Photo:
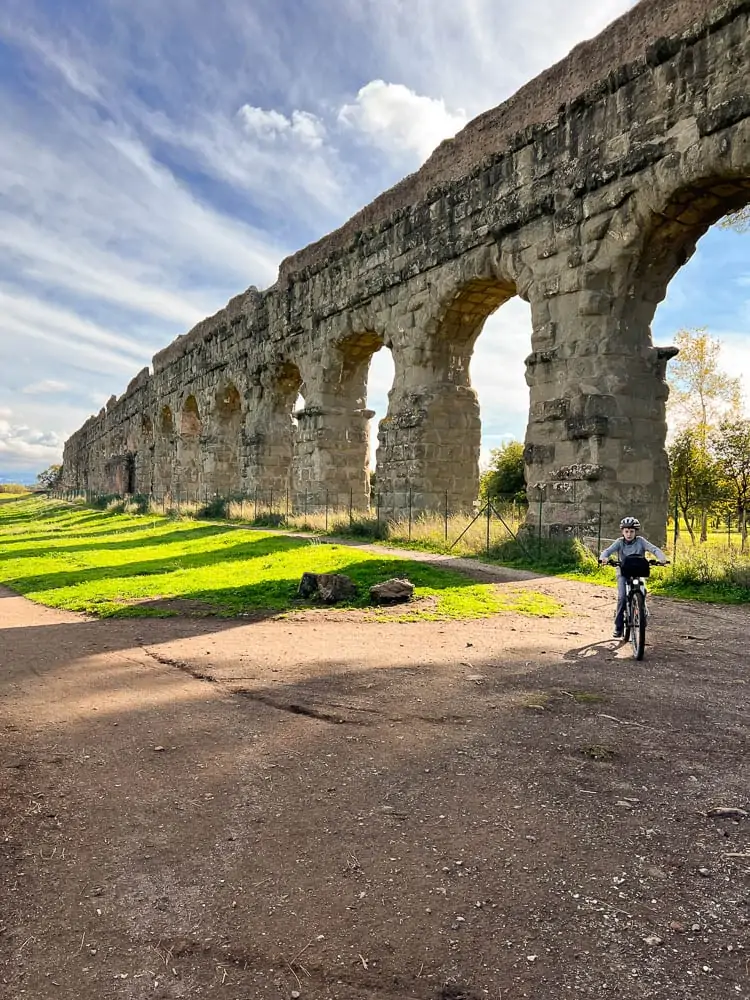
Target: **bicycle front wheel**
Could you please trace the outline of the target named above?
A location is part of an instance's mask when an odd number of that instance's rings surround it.
[[[633,651],[633,655],[635,659],[639,660],[643,659],[645,649],[646,619],[645,602],[643,593],[638,589],[631,596],[630,614],[631,622],[631,633],[630,637]]]

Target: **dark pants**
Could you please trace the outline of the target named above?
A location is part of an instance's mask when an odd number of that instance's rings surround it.
[[[626,583],[625,579],[618,570],[617,577],[617,604],[615,620],[615,629],[619,631],[623,631],[623,624],[626,595]]]

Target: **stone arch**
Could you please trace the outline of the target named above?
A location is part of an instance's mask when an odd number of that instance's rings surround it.
[[[148,414],[142,413],[138,422],[137,443],[134,450],[135,468],[135,492],[150,495],[153,490],[155,451],[154,428],[152,419]]]
[[[152,490],[156,492],[170,493],[172,489],[174,464],[176,460],[175,422],[172,407],[164,403],[157,411],[154,430],[153,457]]]
[[[154,432],[153,420],[145,413],[141,415],[141,437],[148,447],[153,444]]]
[[[202,423],[198,404],[195,396],[191,394],[186,399],[182,407],[180,425],[180,434],[182,438],[192,438],[199,437],[202,432]]]
[[[202,451],[201,446],[202,442],[203,424],[197,400],[195,394],[189,394],[184,401],[180,412],[179,435],[177,441],[177,449],[174,487],[188,499],[198,499],[199,488],[201,481]]]
[[[290,490],[296,428],[295,413],[296,402],[305,385],[297,362],[286,358],[276,358],[256,372],[257,391],[254,405],[248,408],[244,421],[244,488],[247,493],[258,496],[260,501],[272,509],[285,502]]]
[[[369,448],[370,421],[375,412],[367,408],[367,377],[373,355],[384,346],[384,338],[371,329],[352,329],[349,323],[346,330],[333,333],[317,365],[309,367],[313,374],[305,385],[305,408],[295,414],[298,420],[293,468],[293,484],[295,493],[308,492],[327,497],[332,505],[351,505],[360,509],[368,504],[370,475]]]
[[[644,221],[641,237],[633,258],[629,276],[628,305],[636,304],[643,320],[650,323],[657,305],[665,297],[669,283],[678,271],[693,256],[699,240],[711,226],[728,214],[745,207],[750,201],[750,154],[746,177],[717,177],[683,185],[674,190],[662,203],[651,207]]]
[[[209,438],[206,444],[206,458],[204,472],[212,490],[223,496],[229,496],[241,492],[241,442],[243,417],[242,408],[242,396],[233,381],[225,381],[219,387],[215,395],[211,418],[211,425]]]
[[[470,259],[446,279],[439,275],[437,285],[442,294],[430,303],[430,311],[422,320],[419,338],[402,337],[394,355],[396,372],[387,417],[380,423],[376,478],[388,497],[388,504],[398,515],[407,507],[413,510],[443,510],[447,498],[452,509],[470,509],[478,496],[481,429],[478,395],[471,383],[470,364],[473,350],[488,318],[518,292],[514,281],[499,275],[498,262],[485,252],[474,260]]]
[[[634,347],[649,357],[657,378],[657,389],[641,402],[640,413],[630,421],[632,437],[646,437],[650,442],[651,460],[640,462],[637,479],[650,485],[648,501],[659,503],[659,510],[652,514],[651,521],[666,520],[670,471],[666,448],[667,431],[666,406],[668,395],[666,376],[668,362],[677,352],[674,347],[654,347],[651,328],[658,305],[666,298],[670,283],[684,265],[693,257],[699,241],[717,221],[750,203],[750,151],[743,176],[714,165],[717,174],[709,174],[710,156],[703,165],[704,176],[679,184],[649,207],[627,274],[628,285],[623,304],[623,320],[634,341]],[[636,500],[642,500],[636,491]]]
[[[165,404],[161,409],[159,417],[159,430],[162,435],[170,435],[174,434],[175,428],[174,418],[171,407]]]

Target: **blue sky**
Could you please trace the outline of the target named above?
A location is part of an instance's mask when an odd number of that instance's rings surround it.
[[[162,4],[140,0],[4,0],[0,20],[0,478],[28,478],[60,457],[63,440],[113,394],[119,394],[156,351],[249,285],[272,285],[280,259],[337,226],[386,187],[421,164],[436,144],[486,108],[499,104],[525,82],[632,5],[626,0],[571,0],[564,8],[555,0],[261,0],[183,0]],[[712,230],[701,242],[698,254],[673,282],[653,328],[660,343],[681,326],[704,326],[723,339],[726,366],[750,379],[750,237]],[[523,437],[527,404],[522,362],[529,349],[529,307],[514,299],[489,320],[471,366],[482,406],[485,451],[509,436]],[[368,401],[380,417],[384,414],[393,365],[383,350],[372,364]]]

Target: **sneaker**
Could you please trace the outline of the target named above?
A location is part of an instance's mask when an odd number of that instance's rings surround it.
[[[623,633],[622,629],[617,629],[616,627],[613,631],[612,637],[615,639],[620,639],[620,641],[623,637]]]

